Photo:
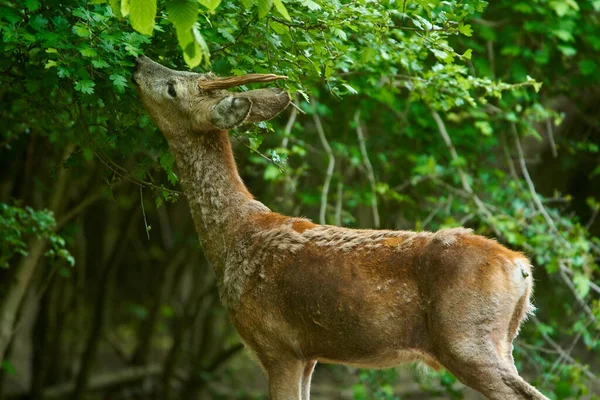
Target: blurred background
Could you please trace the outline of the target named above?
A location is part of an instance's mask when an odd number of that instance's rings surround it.
[[[230,133],[241,176],[253,194],[274,211],[346,227],[427,230],[463,225],[528,255],[534,264],[536,316],[524,324],[514,350],[520,373],[552,399],[600,399],[600,217],[600,0],[473,1],[167,0],[23,0],[0,2],[0,395],[3,399],[266,399],[266,378],[244,349],[219,301],[213,272],[203,255],[167,144],[143,109],[129,80],[137,54],[144,54],[172,68],[229,75],[263,71],[290,76],[282,86],[293,94],[294,104],[272,122],[243,127]],[[314,399],[481,399],[446,371],[432,372],[413,365],[380,371],[363,371],[350,367],[318,365],[312,391]]]

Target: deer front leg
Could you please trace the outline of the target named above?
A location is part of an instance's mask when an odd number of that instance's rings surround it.
[[[310,392],[311,380],[313,372],[317,362],[315,361],[308,361],[305,365],[303,373],[301,393],[301,400],[310,400]]]
[[[280,360],[265,366],[268,376],[270,400],[301,400],[303,379],[306,363],[296,359],[290,359],[288,360]]]

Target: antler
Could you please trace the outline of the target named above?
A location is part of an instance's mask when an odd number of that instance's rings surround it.
[[[250,83],[260,83],[269,82],[282,79],[288,79],[288,76],[281,76],[273,74],[246,74],[248,75],[220,78],[216,78],[213,80],[199,80],[198,85],[200,89],[207,90],[225,89]]]

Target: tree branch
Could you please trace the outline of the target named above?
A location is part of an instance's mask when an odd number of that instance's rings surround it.
[[[323,129],[320,118],[315,108],[313,114],[313,118],[316,128],[318,134],[322,144],[328,157],[328,166],[325,179],[322,190],[320,211],[319,218],[320,224],[326,224],[326,210],[328,202],[328,192],[335,165],[335,159],[331,148],[328,142]]]
[[[360,121],[360,110],[356,110],[354,117],[354,121],[356,125],[356,132],[358,137],[359,145],[365,166],[367,170],[367,176],[369,180],[371,188],[371,206],[373,214],[375,228],[380,228],[380,220],[378,208],[376,186],[376,182],[372,165],[368,156],[365,143],[365,139]]]
[[[284,132],[283,139],[281,145],[282,148],[286,148],[287,150],[289,139],[289,137],[291,133],[291,130],[296,120],[298,113],[298,109],[295,107],[293,107],[288,120],[285,127]]]
[[[473,191],[471,186],[468,181],[465,173],[461,166],[456,166],[463,188],[468,194],[474,202],[480,213],[484,216],[486,221],[493,216],[489,210],[477,195]],[[452,160],[456,162],[459,158],[443,121],[437,111],[430,109],[431,113],[438,127],[439,132],[449,150]],[[498,230],[496,226],[488,222],[488,224],[493,230],[497,237],[503,237],[502,233]]]
[[[562,239],[564,240],[560,234],[554,222],[550,216],[547,212],[540,199],[536,191],[532,180],[528,172],[523,152],[518,135],[517,129],[515,124],[511,122],[512,133],[514,137],[518,157],[522,172],[524,177],[533,200],[538,210],[542,215],[551,229]]]
[[[335,222],[336,226],[341,226],[342,224],[342,219],[343,197],[343,182],[339,181],[337,187],[336,205],[335,212]]]

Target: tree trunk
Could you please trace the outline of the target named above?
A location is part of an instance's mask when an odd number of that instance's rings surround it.
[[[29,286],[32,277],[39,260],[43,255],[47,243],[46,239],[36,237],[29,240],[28,254],[22,258],[18,265],[14,269],[13,280],[6,289],[6,293],[0,305],[0,363],[4,360],[5,352],[14,332],[17,313],[22,300]],[[59,168],[57,180],[52,198],[49,205],[49,209],[55,213],[59,212],[63,201],[64,194],[66,189],[69,172],[66,168]],[[66,147],[61,160],[61,164],[71,154],[75,147],[73,144]]]
[[[46,239],[34,238],[29,241],[29,249],[28,253],[15,268],[13,281],[7,289],[7,293],[0,307],[0,362],[4,361],[4,355],[13,335],[17,312],[23,298],[28,288],[36,266],[39,260],[43,254],[47,243]]]
[[[133,365],[144,365],[148,362],[148,358],[151,348],[152,339],[159,320],[161,307],[165,302],[170,282],[167,280],[168,271],[175,268],[186,259],[187,252],[183,250],[178,250],[173,260],[169,263],[163,263],[159,268],[158,280],[159,286],[157,295],[153,298],[153,302],[150,308],[148,317],[141,325],[138,337],[138,344],[131,361]]]
[[[71,397],[72,400],[80,400],[85,393],[95,360],[102,335],[106,318],[106,312],[110,296],[111,287],[114,280],[114,274],[122,260],[128,248],[127,244],[129,236],[133,233],[133,229],[141,214],[138,210],[127,222],[127,228],[123,230],[122,236],[116,243],[113,252],[101,274],[98,285],[98,296],[95,304],[92,324],[90,333],[82,359],[81,366],[76,380],[75,387]]]

